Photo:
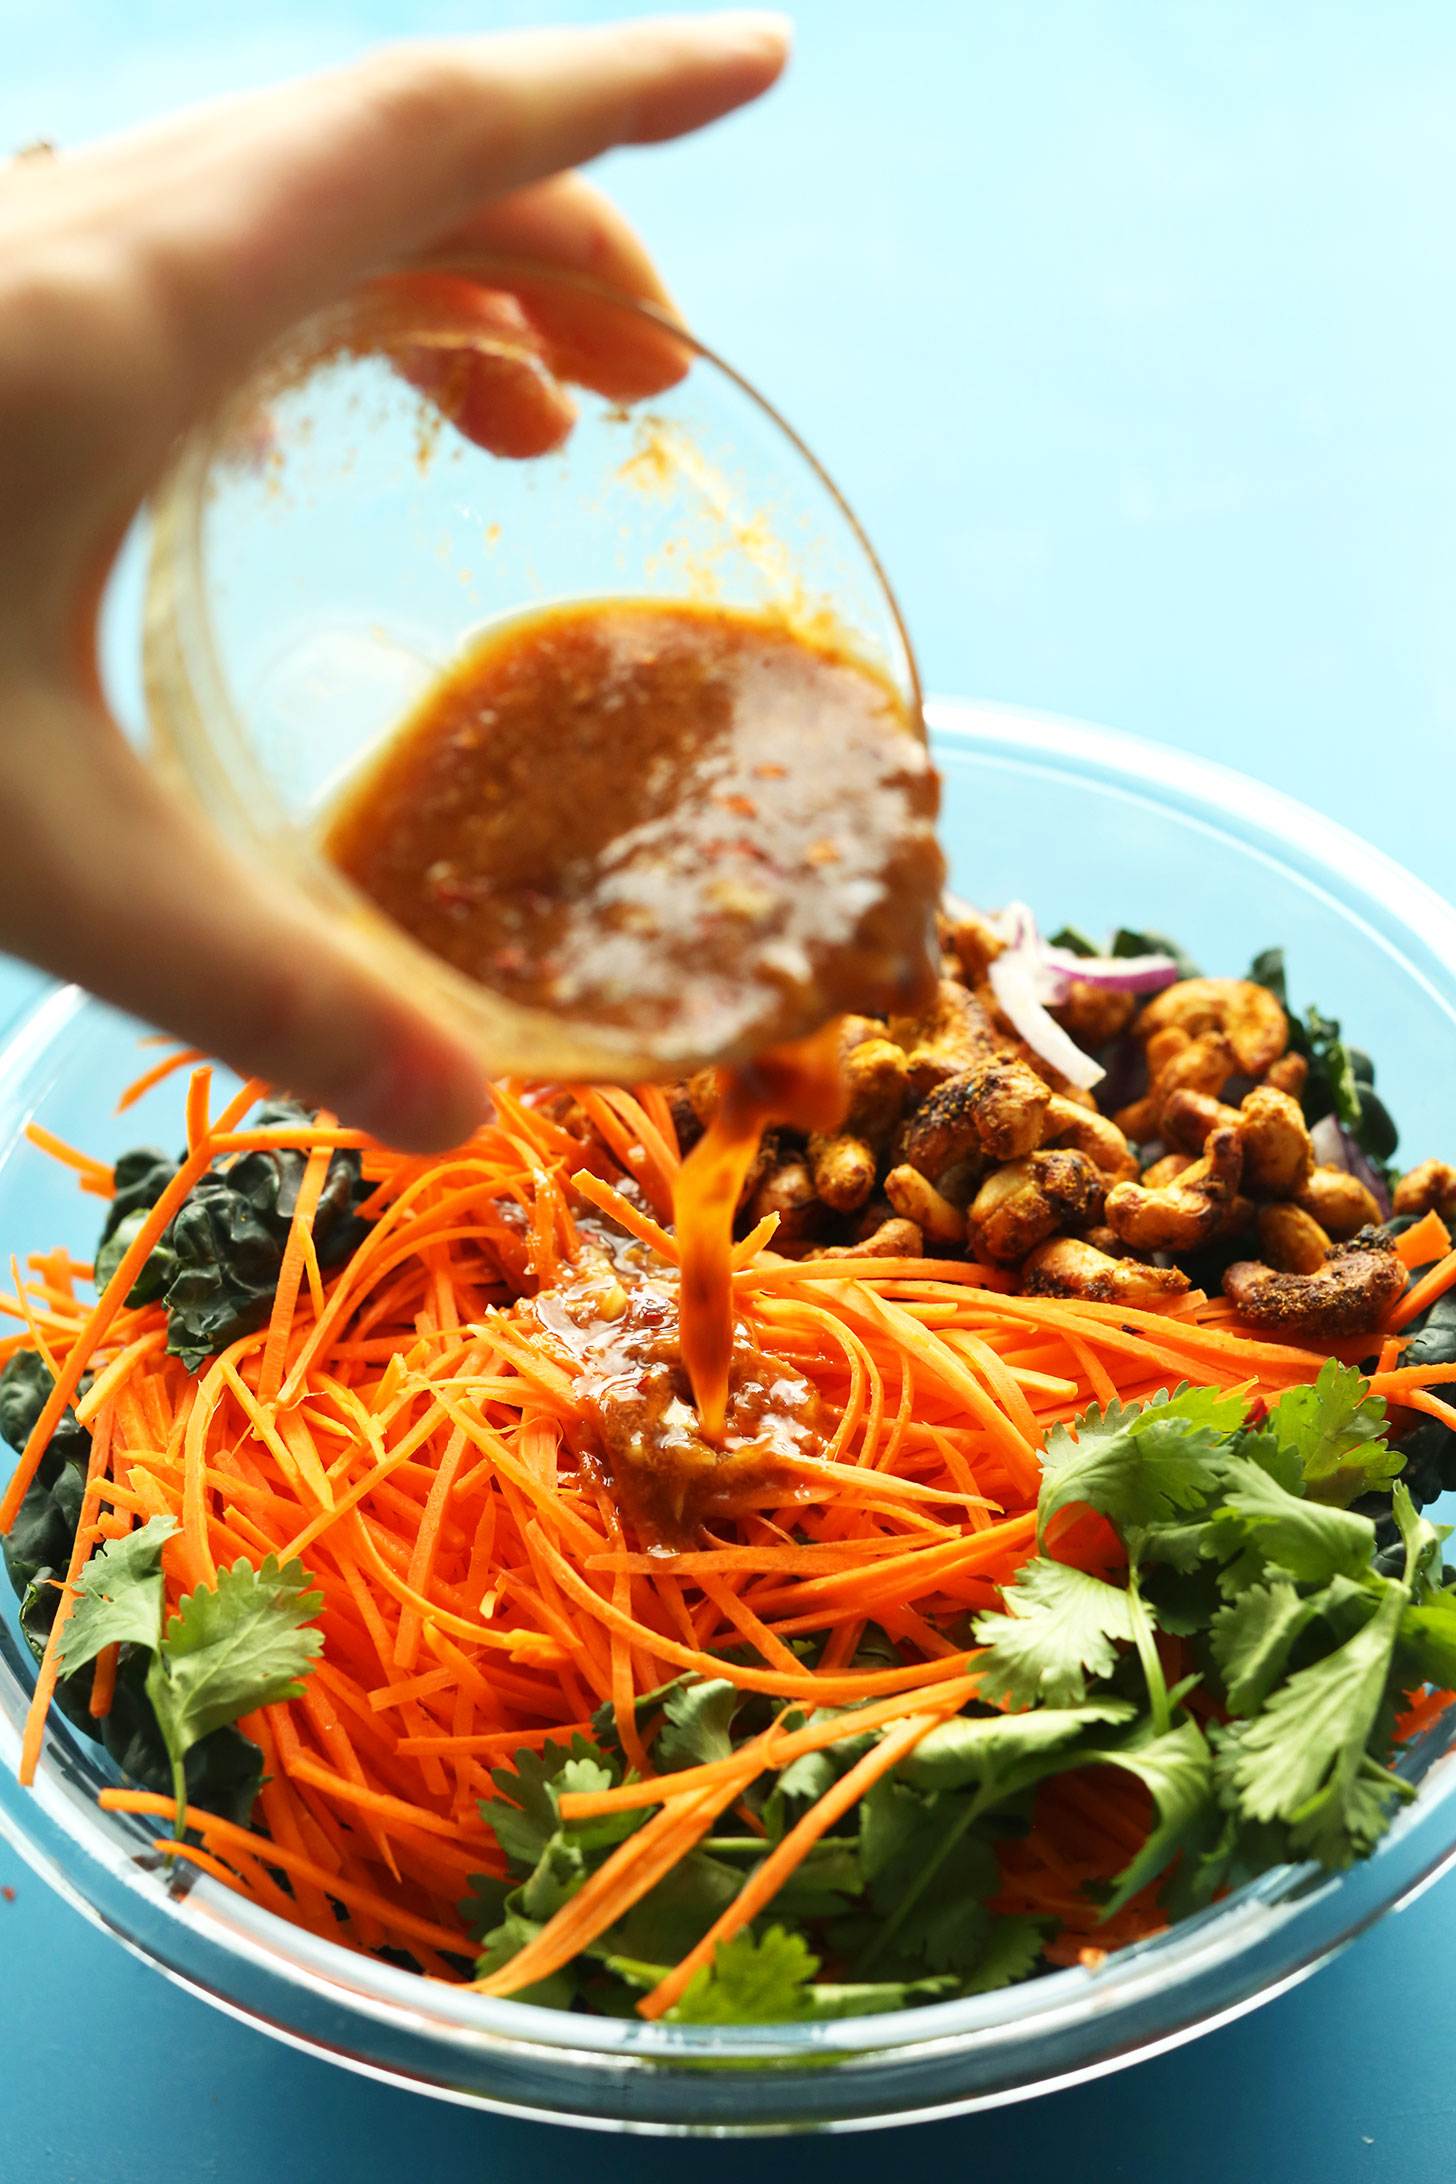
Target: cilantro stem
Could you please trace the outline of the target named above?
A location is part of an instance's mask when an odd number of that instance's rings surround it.
[[[174,1757],[170,1760],[176,1809],[173,1832],[174,1839],[180,1841],[184,1839],[187,1825],[187,1791],[185,1769],[185,1757]]]
[[[1171,1711],[1166,1682],[1157,1648],[1153,1621],[1140,1590],[1137,1559],[1134,1554],[1129,1561],[1127,1595],[1134,1640],[1143,1669],[1148,1689],[1154,1732],[1158,1737],[1166,1734],[1171,1726]]]

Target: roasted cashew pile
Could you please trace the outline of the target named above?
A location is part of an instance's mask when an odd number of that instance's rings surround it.
[[[739,1202],[739,1233],[771,1214],[779,1219],[771,1248],[794,1258],[968,1256],[1015,1278],[1027,1292],[1146,1305],[1219,1280],[1242,1316],[1267,1329],[1329,1339],[1375,1328],[1397,1291],[1400,1265],[1376,1232],[1382,1209],[1358,1175],[1318,1161],[1300,1105],[1308,1065],[1289,1046],[1289,1021],[1274,994],[1249,980],[1199,977],[1179,980],[1147,1000],[1090,982],[1074,982],[1053,1015],[1074,1042],[1105,1060],[1136,1058],[1140,1080],[1109,1115],[1022,1039],[1001,1009],[989,972],[1005,944],[986,920],[970,912],[942,919],[942,976],[933,1002],[918,1018],[846,1018],[841,1031],[848,1106],[839,1130],[817,1135],[769,1130]],[[1456,1222],[1456,1167],[1428,1160],[1397,1186],[1397,1212],[1437,1211]],[[680,1143],[686,1151],[711,1119],[720,1091],[711,1070],[669,1092]],[[566,1127],[590,1132],[585,1115],[562,1108]]]

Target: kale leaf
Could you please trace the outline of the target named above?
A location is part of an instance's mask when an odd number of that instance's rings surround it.
[[[301,1150],[280,1145],[221,1160],[193,1186],[149,1256],[127,1300],[134,1305],[161,1297],[168,1313],[169,1349],[193,1371],[233,1340],[263,1324],[268,1318],[308,1156]],[[179,1166],[152,1148],[123,1155],[115,1171],[118,1185],[97,1250],[97,1282],[110,1276]],[[345,1260],[368,1231],[357,1210],[368,1194],[358,1150],[342,1149],[333,1153],[313,1224],[313,1242],[321,1267]],[[313,1112],[283,1099],[260,1106],[250,1126],[259,1130],[308,1128]]]

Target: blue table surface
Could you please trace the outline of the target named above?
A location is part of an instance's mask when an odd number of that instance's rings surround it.
[[[1456,413],[1449,386],[1456,322],[1451,213],[1456,193],[1456,13],[1432,0],[1124,0],[1115,8],[1050,0],[803,0],[793,75],[763,107],[683,146],[613,157],[603,171],[652,244],[689,317],[801,426],[864,519],[899,589],[929,686],[1098,718],[1255,771],[1354,826],[1447,890],[1456,680]],[[504,2122],[380,2087],[280,2048],[174,1989],[64,1907],[0,1845],[0,2035],[9,2064],[0,2118],[0,2175],[92,2184],[489,2175],[666,2177],[683,2150]],[[1456,1878],[1446,1879],[1289,1997],[1187,2048],[1085,2089],[914,2132],[912,2158],[1035,2178],[1072,2164],[1083,2179],[1239,2180],[1273,2168],[1299,2180],[1437,2180],[1456,2164]],[[209,0],[0,0],[0,149],[43,134],[70,145],[180,102],[333,61],[384,35],[644,12],[579,0]],[[710,2180],[749,2158],[762,2178],[883,2164],[893,2144],[864,2139],[692,2150]],[[31,975],[0,963],[0,1016],[31,994]]]

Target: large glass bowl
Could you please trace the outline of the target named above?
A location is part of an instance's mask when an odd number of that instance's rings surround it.
[[[1406,1759],[1424,1784],[1371,1859],[1339,1878],[1284,1868],[1164,1935],[1115,1954],[1099,1970],[1067,1969],[995,1996],[825,2025],[729,2030],[611,2022],[478,1997],[342,1951],[251,1907],[206,1877],[178,1890],[149,1852],[146,1823],[97,1811],[106,1765],[54,1716],[34,1792],[19,1791],[14,1775],[33,1672],[8,1605],[0,1635],[0,1822],[32,1865],[76,1905],[181,1984],[282,2039],[383,2079],[513,2114],[612,2128],[735,2133],[860,2126],[955,2113],[1068,2084],[1185,2040],[1297,1982],[1384,1912],[1417,1892],[1456,1857],[1456,1776],[1440,1729]],[[930,716],[947,788],[945,836],[957,889],[984,904],[1022,896],[1052,925],[1066,917],[1097,935],[1116,922],[1171,930],[1209,970],[1241,972],[1254,950],[1278,942],[1288,950],[1292,994],[1337,1015],[1380,1063],[1380,1090],[1403,1125],[1408,1159],[1456,1148],[1456,912],[1359,840],[1282,796],[1220,768],[1106,731],[1002,709],[939,703]],[[111,1111],[117,1087],[136,1069],[135,1027],[70,990],[41,1004],[0,1057],[0,1251],[24,1253],[60,1242],[89,1257],[98,1207],[21,1138],[30,1118],[105,1156],[141,1138],[179,1139],[181,1102],[174,1087],[119,1121]]]

